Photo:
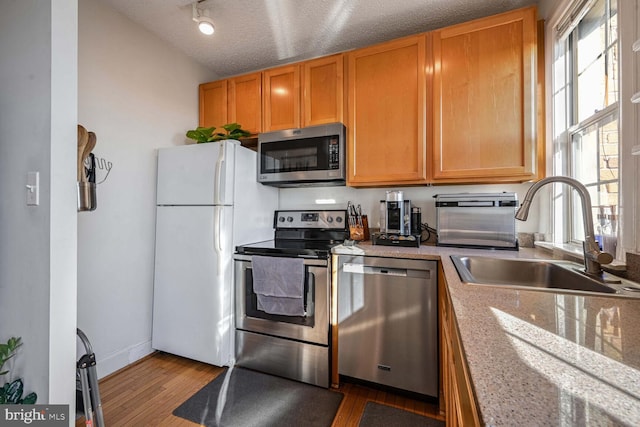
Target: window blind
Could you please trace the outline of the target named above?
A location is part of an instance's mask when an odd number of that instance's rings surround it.
[[[566,38],[578,24],[586,14],[596,1],[597,0],[576,0],[567,10],[563,19],[562,18],[555,28],[558,40]]]

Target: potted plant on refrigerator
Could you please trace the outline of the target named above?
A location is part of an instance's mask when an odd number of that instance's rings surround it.
[[[241,125],[237,123],[231,123],[221,126],[224,132],[219,130],[216,132],[217,127],[198,127],[195,129],[187,131],[186,136],[189,138],[194,140],[198,143],[204,143],[232,139],[237,140],[251,135],[251,133],[245,130],[241,129]]]

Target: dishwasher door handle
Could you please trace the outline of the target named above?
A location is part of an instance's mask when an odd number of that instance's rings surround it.
[[[407,269],[406,269],[379,267],[366,266],[366,265],[350,263],[345,263],[343,266],[344,272],[351,273],[372,275],[373,274],[406,277],[407,275]]]
[[[390,268],[380,267],[372,267],[364,266],[364,274],[374,274],[392,276],[407,277],[407,270],[405,269]]]

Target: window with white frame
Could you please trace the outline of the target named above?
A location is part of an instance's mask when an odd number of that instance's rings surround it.
[[[582,0],[575,3],[566,16],[556,27],[556,42],[554,47],[553,72],[553,166],[555,175],[567,175],[576,179],[586,186],[592,198],[594,225],[596,238],[606,251],[615,254],[619,204],[619,56],[617,0]],[[567,189],[556,187],[558,193],[554,193],[554,231],[563,241],[577,243],[584,240],[584,234],[580,198]]]

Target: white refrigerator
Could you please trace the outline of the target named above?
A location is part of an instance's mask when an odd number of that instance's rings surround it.
[[[156,228],[152,339],[152,348],[219,366],[231,366],[234,359],[234,331],[233,252],[237,245],[273,239],[273,215],[278,206],[278,192],[276,188],[265,186],[256,182],[257,154],[233,140],[158,149]]]

